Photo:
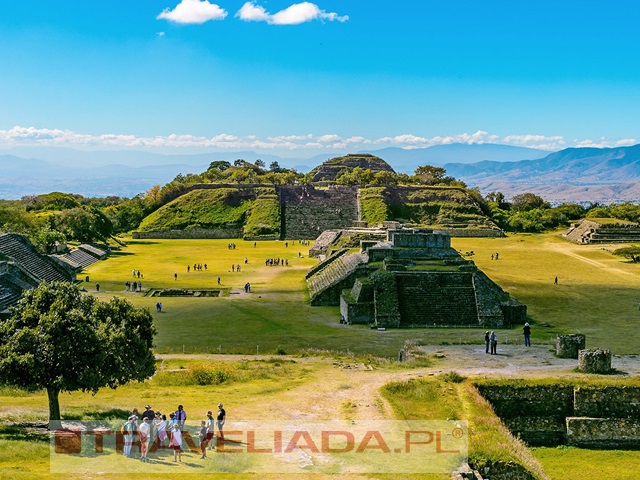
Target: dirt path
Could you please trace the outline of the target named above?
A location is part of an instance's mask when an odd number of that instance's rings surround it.
[[[632,275],[632,273],[627,271],[622,270],[617,268],[611,267],[603,263],[587,258],[572,250],[567,249],[567,245],[561,245],[550,243],[548,243],[549,248],[561,254],[571,257],[595,267],[614,273],[625,275]]]
[[[533,377],[573,377],[579,375],[575,370],[578,360],[556,358],[549,345],[537,345],[527,348],[521,345],[499,345],[497,356],[485,353],[484,345],[464,345],[460,346],[424,346],[419,348],[434,364],[424,368],[400,370],[376,369],[360,363],[344,363],[325,357],[294,358],[298,365],[312,367],[315,378],[281,392],[264,407],[265,414],[273,419],[317,420],[336,419],[356,420],[360,419],[379,420],[393,418],[390,406],[379,393],[381,387],[390,382],[430,376],[455,371],[466,376]],[[636,355],[614,356],[612,366],[623,376],[640,376],[640,357]],[[192,359],[226,361],[251,360],[273,358],[273,355],[188,355]],[[184,355],[157,355],[159,359],[184,358]]]

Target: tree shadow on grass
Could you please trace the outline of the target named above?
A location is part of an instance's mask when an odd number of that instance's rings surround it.
[[[122,409],[111,409],[109,410],[91,411],[87,411],[82,413],[81,418],[78,418],[77,414],[62,414],[62,420],[77,420],[81,419],[86,420],[101,420],[122,419],[126,420],[132,412]]]
[[[50,441],[49,435],[45,424],[43,429],[38,427],[43,427],[43,425],[37,424],[14,424],[12,425],[0,425],[0,439],[12,441],[23,441],[47,443]],[[33,428],[29,428],[30,425]]]
[[[110,257],[114,257],[131,256],[135,255],[135,254],[131,252],[113,251],[109,254]]]

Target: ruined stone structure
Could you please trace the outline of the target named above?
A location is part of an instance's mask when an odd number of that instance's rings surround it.
[[[496,413],[513,433],[532,446],[554,446],[566,444],[583,448],[607,449],[612,448],[640,449],[640,387],[633,385],[576,386],[569,384],[556,384],[529,386],[518,384],[509,385],[477,385],[479,391],[492,405]]]
[[[585,219],[575,224],[572,224],[568,230],[562,234],[564,238],[573,242],[581,244],[616,243],[633,242],[640,242],[640,225],[631,222],[607,223],[605,224]]]
[[[584,349],[579,351],[578,360],[578,368],[581,372],[600,374],[606,374],[612,371],[611,363],[612,359],[612,354],[610,350],[592,349]]]
[[[0,316],[6,316],[10,307],[18,302],[24,290],[34,288],[42,281],[74,281],[76,273],[82,269],[85,264],[93,263],[106,255],[104,252],[89,245],[83,245],[69,254],[62,256],[53,256],[41,255],[26,237],[16,234],[5,234],[0,236]]]
[[[578,352],[586,347],[586,336],[582,334],[574,334],[564,335],[558,334],[556,340],[556,355],[560,358],[569,358],[578,359]]]
[[[325,182],[327,181],[334,182],[342,171],[346,169],[352,169],[358,167],[362,169],[368,169],[375,173],[382,171],[386,171],[395,173],[392,167],[382,159],[371,154],[347,154],[346,156],[330,159],[312,170],[310,174],[313,182]]]
[[[281,239],[315,239],[324,231],[330,229],[342,229],[350,227],[358,218],[357,187],[347,186],[333,186],[323,189],[312,186],[284,186],[279,188],[281,225]]]
[[[343,249],[330,256],[307,273],[307,281],[312,305],[340,305],[341,314],[348,323],[364,323],[377,328],[399,327],[456,326],[503,326],[526,322],[526,307],[512,298],[478,269],[472,262],[463,259],[450,245],[450,236],[437,231],[392,229],[387,231],[387,239],[357,253],[347,254]]]

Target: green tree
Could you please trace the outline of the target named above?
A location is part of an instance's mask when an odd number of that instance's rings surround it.
[[[254,163],[255,166],[261,169],[264,169],[266,165],[264,161],[260,159],[257,159]]]
[[[575,220],[585,217],[586,209],[581,205],[574,203],[563,203],[558,206],[554,208],[563,214],[570,220]]]
[[[429,165],[426,165],[417,167],[414,171],[417,183],[425,185],[434,185],[440,183],[445,177],[446,173],[446,169]],[[456,180],[451,177],[453,180]]]
[[[372,183],[376,185],[396,185],[398,182],[398,178],[396,174],[392,172],[386,170],[382,170],[374,174],[374,177]]]
[[[36,233],[33,238],[34,244],[38,247],[40,251],[46,254],[54,253],[56,244],[62,244],[66,243],[66,236],[61,232],[52,229],[48,226],[45,226]]]
[[[155,372],[154,356],[151,350],[155,333],[152,316],[147,309],[138,309],[126,300],[115,297],[107,302],[103,302],[90,295],[82,295],[74,284],[65,282],[42,283],[35,289],[26,291],[18,305],[12,308],[10,319],[0,323],[0,380],[7,384],[30,389],[47,389],[50,420],[60,420],[59,393],[80,390],[96,393],[102,387],[114,388],[132,381],[143,381]]]
[[[278,172],[282,169],[277,161],[272,161],[269,166],[269,170],[273,172]]]
[[[81,207],[67,210],[56,216],[55,221],[56,230],[62,231],[68,238],[77,240],[83,242],[93,242],[97,240],[105,242],[113,235],[113,226],[111,222],[105,214],[95,208],[89,207]]]
[[[514,195],[511,202],[511,209],[515,211],[522,212],[528,211],[539,208],[550,208],[549,204],[541,197],[529,192],[520,194]]]
[[[18,201],[14,201],[0,200],[0,231],[13,232],[27,234],[33,233],[43,223],[43,220],[26,211],[25,206]]]
[[[110,206],[104,209],[104,213],[111,222],[115,233],[121,233],[130,231],[136,229],[144,218],[147,212],[153,210],[152,206],[156,203],[145,206],[145,201],[139,195],[131,199],[123,201],[117,205]]]
[[[208,168],[208,170],[216,170],[223,171],[231,167],[231,163],[227,161],[214,161],[212,162],[211,162]]]
[[[631,260],[635,263],[638,263],[640,260],[640,246],[631,246],[629,247],[625,247],[614,250],[612,253],[617,256],[621,256]]]

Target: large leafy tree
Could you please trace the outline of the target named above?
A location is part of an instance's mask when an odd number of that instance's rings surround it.
[[[92,207],[80,207],[64,211],[55,218],[55,224],[56,230],[62,231],[67,237],[67,238],[90,243],[96,241],[101,241],[106,242],[113,234],[113,225],[106,215],[97,209]]]
[[[67,391],[89,391],[94,393],[106,386],[113,388],[131,381],[143,381],[155,372],[154,356],[151,350],[155,333],[151,315],[147,309],[137,309],[130,302],[115,297],[106,303],[89,295],[81,294],[74,284],[65,282],[42,283],[35,289],[26,291],[18,305],[12,308],[10,319],[0,323],[0,382],[30,389],[46,389],[48,394],[50,420],[60,420],[59,393]]]

